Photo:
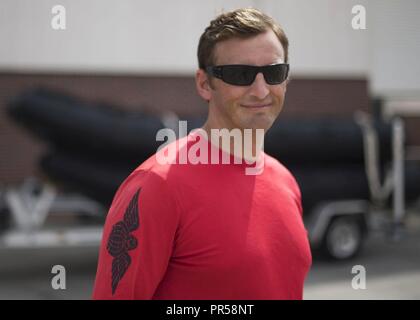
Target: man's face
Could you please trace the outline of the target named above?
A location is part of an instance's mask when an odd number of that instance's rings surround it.
[[[266,83],[263,74],[259,73],[252,84],[248,86],[238,86],[227,84],[220,79],[214,78],[210,78],[209,97],[209,117],[208,122],[210,127],[226,128],[230,130],[234,128],[245,129],[269,129],[281,111],[284,101],[287,81],[277,85],[270,85]],[[215,65],[241,64],[261,66],[284,62],[284,51],[282,45],[272,30],[263,33],[248,39],[235,38],[218,43],[215,48]]]

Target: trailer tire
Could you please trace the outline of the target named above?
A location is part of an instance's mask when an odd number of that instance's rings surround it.
[[[333,260],[347,260],[353,258],[359,254],[362,248],[366,235],[367,228],[362,215],[352,216],[345,215],[347,216],[339,216],[334,218],[330,223],[324,236],[321,247],[321,252],[325,258]]]

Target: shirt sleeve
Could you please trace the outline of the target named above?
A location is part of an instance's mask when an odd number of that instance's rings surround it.
[[[297,200],[296,199],[298,207],[301,215],[303,218],[303,212],[302,199],[301,192],[300,188],[298,184],[295,179],[296,188]]]
[[[135,172],[121,185],[115,196],[106,220],[100,249],[98,266],[93,294],[93,299],[152,299],[157,287],[164,276],[174,248],[179,220],[179,210],[174,195],[163,178],[153,172]]]
[[[294,195],[295,202],[298,208],[301,217],[303,217],[303,211],[302,200],[301,191],[298,183],[295,178],[292,174],[290,174],[291,178],[291,187],[293,191]]]

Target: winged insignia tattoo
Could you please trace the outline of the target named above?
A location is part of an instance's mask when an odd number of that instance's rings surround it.
[[[113,225],[111,233],[108,240],[107,247],[109,254],[113,257],[112,266],[112,294],[114,294],[120,281],[126,272],[131,263],[131,258],[127,251],[135,249],[138,244],[137,240],[131,233],[139,228],[139,220],[138,199],[141,187],[133,196],[124,214],[123,220],[118,222]]]

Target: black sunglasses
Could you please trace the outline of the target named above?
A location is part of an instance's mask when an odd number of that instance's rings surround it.
[[[283,83],[287,79],[289,71],[289,64],[281,63],[282,64],[277,64],[262,66],[240,65],[231,65],[209,66],[206,68],[206,72],[210,75],[220,79],[229,84],[240,86],[247,86],[253,83],[258,73],[262,72],[265,80],[267,84],[274,85]]]

